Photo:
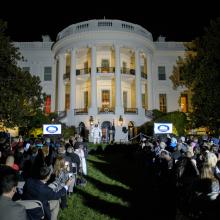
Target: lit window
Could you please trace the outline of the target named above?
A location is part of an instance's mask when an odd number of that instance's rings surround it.
[[[105,107],[110,107],[110,91],[108,90],[102,90],[102,106]]]
[[[109,70],[110,64],[108,59],[102,59],[101,64],[101,70],[102,74],[104,72],[109,72]]]
[[[70,108],[70,94],[65,94],[65,110],[69,110]]]
[[[87,108],[88,108],[88,91],[85,91],[84,94],[84,107]]]
[[[51,111],[51,95],[47,95],[46,97],[45,104],[45,113],[49,114]]]
[[[127,99],[128,95],[127,91],[123,91],[123,105],[126,109],[127,107],[127,103],[128,97]]]
[[[184,112],[188,112],[188,98],[187,94],[181,94],[181,111]]]
[[[167,112],[167,101],[166,94],[159,94],[159,99],[160,111],[165,112]]]

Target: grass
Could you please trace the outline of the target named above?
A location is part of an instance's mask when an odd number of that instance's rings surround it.
[[[120,219],[125,218],[125,216],[128,212],[130,204],[130,197],[131,191],[130,186],[125,184],[126,182],[125,177],[128,178],[127,172],[125,172],[124,167],[120,164],[123,164],[123,156],[120,154],[116,155],[90,155],[87,161],[88,165],[88,169],[87,184],[84,186],[77,186],[74,193],[68,200],[68,208],[64,210],[60,210],[58,220],[65,220],[107,220]],[[124,166],[127,164],[124,162]],[[119,175],[123,173],[123,176]]]
[[[87,160],[88,168],[87,184],[83,187],[77,186],[73,195],[68,200],[68,208],[60,211],[58,219],[61,220],[116,220],[139,219],[147,219],[151,220],[166,219],[173,220],[175,216],[175,189],[172,184],[170,185],[161,185],[160,181],[156,177],[154,172],[149,163],[146,163],[148,155],[146,153],[140,153],[134,145],[112,145],[110,146],[104,146],[105,150],[103,152],[103,145],[101,151],[97,145],[97,150],[90,152],[89,157]]]

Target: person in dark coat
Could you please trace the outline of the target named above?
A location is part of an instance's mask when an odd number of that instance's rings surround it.
[[[13,195],[14,196],[18,182],[18,175],[16,171],[10,167],[8,166],[1,166],[0,169],[0,195],[1,193],[0,200],[0,219],[3,220],[11,220],[15,219],[18,220],[26,220],[28,219],[25,207],[13,201],[12,200]]]
[[[51,173],[51,172],[50,168],[45,166],[40,169],[40,179],[37,179],[29,178],[26,182],[23,189],[23,199],[26,200],[38,200],[42,202],[45,213],[45,216],[47,220],[53,220],[57,219],[57,217],[59,209],[59,203],[58,201],[61,197],[62,196],[66,195],[66,191],[68,190],[68,186],[72,183],[72,179],[69,179],[66,183],[66,184],[62,189],[57,192],[55,192],[46,184],[50,177]],[[50,200],[57,200],[58,203],[52,208],[49,203]]]

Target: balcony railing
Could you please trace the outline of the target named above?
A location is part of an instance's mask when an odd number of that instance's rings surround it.
[[[97,73],[115,73],[115,67],[97,67],[96,70],[97,68]]]
[[[124,74],[135,75],[135,69],[123,68],[121,68],[121,73]]]
[[[136,108],[129,108],[125,107],[124,110],[124,114],[138,114],[138,109]]]
[[[74,109],[74,115],[84,115],[88,114],[88,108],[77,108],[79,109]]]
[[[80,75],[91,74],[91,68],[85,68],[83,69],[77,69],[76,71],[76,75]]]
[[[115,113],[115,108],[111,107],[99,107],[98,110],[99,115],[100,114],[104,114]]]
[[[147,73],[141,72],[141,77],[147,79]]]
[[[59,115],[57,117],[58,121],[66,117],[67,113],[66,111],[57,111],[57,115]]]
[[[70,72],[66,72],[68,73],[63,74],[63,80],[70,80]]]

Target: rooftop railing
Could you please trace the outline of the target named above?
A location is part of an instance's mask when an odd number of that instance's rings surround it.
[[[152,35],[151,33],[144,28],[139,25],[123,21],[119,20],[91,20],[87,21],[71,25],[66,28],[59,33],[57,37],[57,41],[70,35],[88,31],[93,31],[110,30],[117,31],[132,32],[140,35],[152,41],[153,40]]]

